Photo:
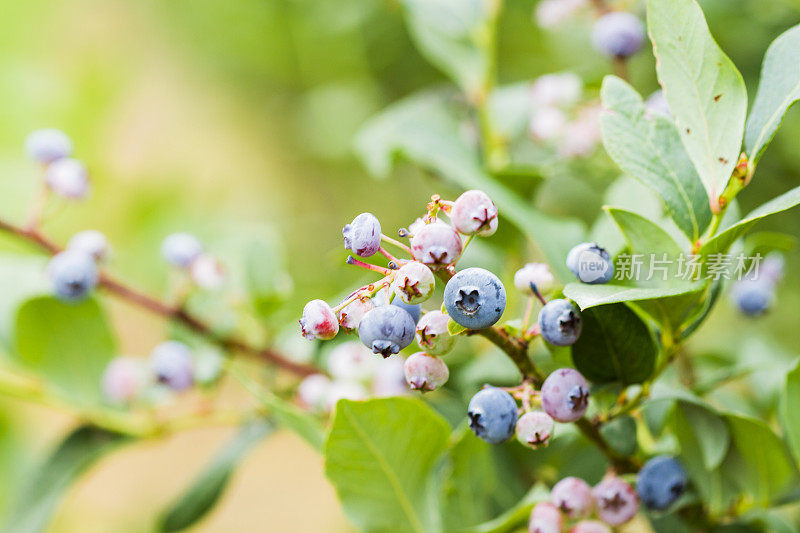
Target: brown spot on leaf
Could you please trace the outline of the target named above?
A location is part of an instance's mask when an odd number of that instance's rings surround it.
[[[691,132],[690,128],[686,128],[686,133],[688,134],[692,133]]]
[[[722,95],[723,94],[719,94],[714,97],[714,101],[717,102],[721,99]]]
[[[728,160],[722,157],[719,157],[718,159],[720,163],[722,163],[724,165],[728,163]]]

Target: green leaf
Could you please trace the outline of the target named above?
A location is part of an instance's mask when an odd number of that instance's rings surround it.
[[[237,466],[250,451],[268,435],[274,431],[274,426],[265,420],[256,420],[242,427],[238,434],[221,449],[181,497],[169,507],[159,521],[159,531],[171,532],[186,529],[204,517],[215,505],[224,491],[232,474]]]
[[[48,296],[29,299],[20,308],[16,316],[15,329],[16,358],[27,368],[41,375],[77,401],[88,404],[94,404],[101,400],[100,380],[107,363],[116,353],[115,340],[105,315],[94,298],[80,303],[65,303]]]
[[[776,433],[760,420],[736,414],[729,414],[724,417],[730,429],[732,440],[735,445],[735,453],[730,454],[723,466],[738,482],[738,486],[743,493],[751,495],[756,505],[767,507],[797,484],[800,479],[796,464],[787,446]]]
[[[447,327],[448,333],[452,336],[456,336],[464,333],[468,331],[467,328],[457,323],[453,320],[449,318]]]
[[[747,95],[742,76],[731,61],[719,47],[710,34],[702,11],[695,0],[648,0],[647,17],[649,33],[653,44],[658,76],[685,147],[706,189],[709,198],[713,203],[725,188],[739,157],[747,109]]]
[[[466,94],[471,95],[480,90],[489,74],[491,60],[485,37],[490,17],[490,3],[482,0],[402,0],[409,32],[418,50],[433,64],[459,85]]]
[[[84,426],[73,431],[29,477],[19,491],[17,500],[4,530],[5,533],[37,533],[45,530],[64,493],[81,474],[104,455],[126,441],[126,437],[90,426]]]
[[[23,302],[35,296],[50,294],[52,290],[44,273],[47,262],[47,258],[36,256],[9,254],[1,254],[0,259],[0,279],[2,283],[0,287],[0,294],[4,295],[0,301],[0,343],[8,352],[13,351],[13,331],[15,317],[19,307]]]
[[[676,287],[669,287],[647,288],[608,284],[602,285],[595,285],[579,283],[570,283],[564,289],[564,295],[577,303],[582,310],[605,305],[624,302],[638,302],[696,293],[704,289],[704,285],[700,283],[683,285]]]
[[[631,253],[638,254],[655,254],[660,258],[665,252],[669,258],[677,258],[682,252],[680,247],[671,236],[656,223],[636,213],[622,209],[611,207],[605,207],[604,209],[617,225],[624,236]]]
[[[356,139],[356,150],[370,173],[379,177],[389,176],[395,156],[400,155],[427,169],[434,171],[465,189],[481,189],[490,196],[499,209],[502,223],[507,220],[518,228],[539,248],[560,280],[574,279],[565,265],[566,255],[574,244],[583,240],[586,228],[574,219],[559,219],[545,214],[533,207],[530,202],[496,181],[481,168],[478,156],[463,137],[463,131],[457,118],[459,111],[450,94],[442,91],[429,91],[410,96],[392,105],[362,128]]]
[[[795,365],[792,370],[787,373],[785,380],[785,386],[780,399],[779,413],[788,443],[795,458],[800,462],[800,411],[797,407],[800,403],[800,361]]]
[[[448,531],[457,531],[490,519],[492,515],[492,499],[486,496],[493,494],[497,490],[499,482],[497,469],[492,454],[492,446],[480,439],[476,438],[470,430],[464,426],[447,452],[441,490],[443,523]]]
[[[358,402],[342,400],[337,404],[331,429],[325,447],[325,472],[335,487],[346,514],[359,530],[370,532],[397,532],[434,533],[441,530],[433,481],[434,465],[445,450],[450,429],[445,420],[419,400],[410,398],[389,398]]]
[[[758,222],[765,218],[792,208],[800,204],[800,187],[797,187],[760,206],[736,223],[707,241],[699,250],[699,254],[706,255],[718,253],[727,253],[732,245]]]
[[[253,380],[235,367],[231,367],[227,370],[256,398],[278,424],[284,426],[297,434],[316,450],[322,450],[324,439],[324,431],[318,420],[309,413],[286,401]]]
[[[776,132],[786,112],[800,97],[800,24],[781,34],[770,46],[765,55],[757,94],[745,129],[745,145],[750,159],[753,165],[757,164]]]
[[[256,238],[251,239],[244,249],[244,271],[247,292],[257,312],[262,316],[267,317],[278,308],[290,292],[292,284],[290,276],[286,273],[284,253],[279,239],[271,232],[263,232]]]
[[[603,82],[601,93],[603,104],[610,112],[602,114],[600,120],[604,146],[611,157],[624,171],[655,191],[660,195],[668,212],[679,228],[692,241],[697,240],[710,222],[711,213],[707,194],[690,158],[672,121],[659,115],[651,118],[647,117],[641,96],[623,80],[614,76],[606,76]]]
[[[514,531],[520,526],[524,524],[528,521],[531,511],[535,504],[540,502],[549,500],[550,496],[549,491],[545,485],[537,482],[521,500],[519,503],[501,515],[494,519],[476,526],[465,529],[460,533],[504,533]]]
[[[625,385],[640,383],[647,379],[653,372],[657,350],[652,333],[639,316],[624,304],[617,303],[595,308],[587,309],[582,314],[583,327],[579,339],[572,347],[572,358],[577,369],[589,380],[596,383],[605,383],[618,381]]]
[[[601,427],[600,432],[612,449],[623,456],[631,456],[636,452],[638,445],[637,440],[636,423],[635,419],[626,415],[615,418]]]

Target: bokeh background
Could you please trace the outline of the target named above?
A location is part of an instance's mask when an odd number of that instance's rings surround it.
[[[157,248],[164,235],[177,230],[193,231],[220,252],[231,235],[258,227],[280,236],[295,290],[274,318],[276,328],[291,331],[304,302],[317,296],[331,300],[363,277],[343,267],[339,228],[362,210],[378,213],[385,228],[407,226],[434,191],[450,197],[458,190],[406,165],[389,180],[374,182],[352,154],[352,137],[365,120],[396,99],[446,79],[416,52],[407,34],[399,4],[389,0],[4,0],[0,28],[0,217],[22,220],[34,191],[38,171],[25,159],[21,145],[27,132],[46,125],[61,128],[74,139],[77,154],[91,168],[93,192],[86,202],[58,207],[48,218],[44,229],[61,242],[80,229],[97,228],[106,233],[115,249],[110,269],[154,295],[164,292],[168,278]],[[208,429],[129,447],[104,459],[70,491],[49,532],[149,532],[158,513],[190,480],[233,430]],[[285,432],[262,443],[237,472],[219,508],[192,531],[349,532],[349,527],[322,472],[322,458],[296,437]],[[532,22],[533,0],[509,0],[500,22],[500,83],[529,80],[546,73],[567,70],[578,72],[595,92],[611,65],[590,49],[587,21],[577,20],[555,31],[542,31]],[[776,311],[756,321],[739,318],[724,301],[692,345],[694,351],[746,361],[788,360],[800,353],[798,255],[791,252]],[[753,95],[761,59],[771,39],[800,20],[799,0],[702,0],[713,33],[744,75]],[[63,414],[0,398],[0,512],[14,494],[14,485],[75,422]],[[754,183],[740,197],[743,212],[796,185],[800,176],[800,113],[794,110],[764,158]],[[111,309],[124,353],[145,354],[166,334],[163,322],[119,303]],[[543,209],[593,220],[607,179],[587,174],[567,176],[578,196],[569,201],[545,194]],[[631,62],[632,82],[644,95],[657,88],[651,52],[645,51]],[[527,258],[521,237],[506,234],[495,251],[515,266]],[[716,393],[747,410],[759,409],[740,399],[758,389],[732,384]],[[800,212],[780,215],[763,228],[798,234]],[[18,243],[2,235],[2,250],[22,250]],[[770,380],[768,372],[750,376],[752,380]],[[288,350],[305,348],[284,340]]]

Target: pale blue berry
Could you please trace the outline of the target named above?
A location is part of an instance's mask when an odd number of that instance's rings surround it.
[[[577,307],[571,301],[564,299],[555,299],[547,303],[540,311],[538,317],[538,323],[542,337],[551,344],[558,346],[566,346],[574,344],[579,338],[582,328],[582,322],[580,313]]]
[[[345,225],[343,229],[344,244],[345,248],[350,250],[356,255],[362,257],[369,257],[373,255],[378,251],[381,241],[381,227],[377,217],[370,213],[361,213],[349,224]]]
[[[371,310],[362,318],[358,329],[361,342],[375,353],[387,357],[398,352],[409,345],[414,340],[415,326],[414,321],[410,314],[399,306],[391,305],[383,305]]]
[[[598,517],[607,524],[613,526],[619,526],[629,521],[636,515],[639,505],[638,497],[632,486],[618,477],[610,475],[593,488],[593,493]]]
[[[600,52],[608,56],[623,58],[631,56],[640,50],[645,38],[645,27],[641,20],[634,15],[626,12],[612,12],[600,17],[595,23],[592,33],[592,41],[595,48]]]
[[[490,443],[496,444],[506,441],[511,438],[514,434],[518,416],[518,409],[515,400],[507,391],[494,387],[486,387],[473,396],[468,407],[468,423],[473,432],[480,438]]]
[[[564,368],[555,371],[548,376],[541,388],[542,409],[555,420],[563,423],[572,422],[582,417],[587,410],[590,393],[588,383],[581,373],[571,368]]]
[[[551,502],[570,518],[575,519],[581,518],[590,514],[594,507],[594,500],[591,487],[582,479],[575,477],[566,477],[554,485],[551,492]]]
[[[56,255],[50,260],[47,269],[56,296],[60,299],[68,301],[78,301],[84,299],[94,287],[98,284],[99,278],[97,267],[92,257],[82,252],[67,250]]]
[[[59,159],[65,158],[70,156],[73,150],[73,145],[68,136],[58,129],[52,128],[45,128],[34,131],[28,135],[25,141],[25,149],[29,158],[43,164],[49,164]]]
[[[69,158],[62,158],[53,162],[47,167],[45,179],[48,186],[55,193],[66,198],[73,199],[80,199],[86,196],[89,190],[88,173],[84,165],[79,161]]]
[[[670,507],[686,490],[688,483],[688,479],[685,469],[675,458],[668,456],[658,456],[649,460],[640,471],[638,475],[636,489],[639,497],[646,507],[657,510],[664,510]]]
[[[595,243],[582,243],[572,248],[568,254],[566,261],[566,265],[575,276],[582,282],[592,284],[601,284],[608,283],[614,276],[615,268],[609,254],[606,250]]]
[[[506,306],[506,291],[500,279],[486,269],[472,267],[458,273],[447,283],[444,293],[444,304],[448,314],[455,322],[468,329],[477,330],[486,328],[494,324],[501,318]]]
[[[194,382],[194,367],[193,356],[190,348],[182,342],[170,340],[161,343],[154,348],[150,356],[150,367],[157,381],[176,391],[180,391],[190,388]]]
[[[180,232],[168,235],[163,241],[161,247],[161,252],[164,258],[172,265],[182,268],[188,268],[194,260],[198,258],[203,251],[203,247],[200,241],[193,235],[186,233]]]

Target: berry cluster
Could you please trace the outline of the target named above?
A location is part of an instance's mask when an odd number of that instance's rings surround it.
[[[505,312],[507,295],[502,281],[490,271],[474,267],[456,271],[455,265],[473,236],[489,236],[497,230],[498,210],[486,193],[471,189],[450,203],[435,195],[427,207],[426,215],[398,234],[411,240],[408,246],[383,234],[378,218],[369,213],[362,213],[343,228],[344,247],[362,259],[379,254],[388,260],[387,267],[362,262],[351,255],[346,262],[379,273],[384,278],[355,290],[334,308],[321,299],[307,302],[300,320],[301,334],[308,339],[332,340],[340,332],[357,333],[362,344],[373,353],[392,360],[415,339],[421,350],[406,357],[402,369],[408,388],[424,392],[436,390],[448,381],[450,370],[441,357],[453,349],[458,332],[487,330],[496,324]],[[550,374],[543,382],[540,391],[534,389],[534,380],[526,378],[520,386],[504,389],[486,386],[469,401],[468,422],[475,435],[491,443],[502,443],[516,434],[520,442],[532,448],[548,445],[556,422],[569,423],[583,417],[588,407],[590,391],[588,381],[575,369],[565,367]],[[529,308],[523,321],[521,342],[528,342],[538,335],[554,346],[570,346],[578,340],[582,326],[580,310],[570,300],[558,298],[547,301],[542,294],[554,293],[557,283],[546,264],[528,263],[514,275],[514,286],[529,298]],[[333,379],[318,374],[305,379],[298,392],[300,401],[308,407],[320,410],[331,410],[339,398],[361,399],[367,396],[365,384],[374,373],[372,363],[349,342],[335,349],[329,367]],[[565,260],[580,282],[605,283],[613,277],[614,268],[608,253],[595,243],[579,243]],[[437,277],[445,282],[442,309],[422,311],[421,305],[433,296]],[[358,378],[341,371],[337,360],[346,349],[351,354],[349,366],[359,366]],[[392,244],[412,256],[408,259],[399,259],[383,248],[382,243]],[[543,303],[536,325],[528,324],[535,300]],[[448,215],[449,223],[439,217],[439,212]]]
[[[668,456],[658,456],[647,462],[638,475],[635,489],[627,482],[613,474],[608,475],[594,487],[577,477],[568,477],[561,480],[552,487],[550,500],[536,504],[531,512],[528,529],[530,533],[560,533],[571,522],[570,533],[611,533],[611,528],[627,523],[637,514],[640,501],[649,509],[663,511],[675,503],[684,493],[689,483],[685,471],[678,461]],[[597,519],[591,519],[594,514]]]
[[[162,391],[184,392],[196,384],[203,385],[213,383],[220,375],[222,368],[222,356],[215,349],[196,352],[183,342],[168,340],[156,346],[152,351],[148,361],[128,356],[120,356],[109,362],[102,378],[102,389],[106,398],[112,403],[118,405],[129,405],[139,400],[158,398],[162,396]]]

